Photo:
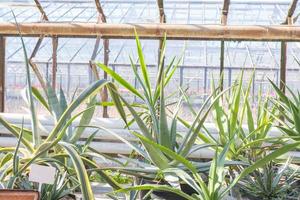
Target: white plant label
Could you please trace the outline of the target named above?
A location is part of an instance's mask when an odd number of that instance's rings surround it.
[[[45,166],[34,164],[33,164],[30,166],[29,181],[36,182],[42,184],[53,184],[55,180],[55,176],[56,170],[54,167],[49,166]]]

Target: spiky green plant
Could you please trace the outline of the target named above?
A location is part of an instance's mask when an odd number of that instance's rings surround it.
[[[213,112],[213,119],[219,134],[212,134],[209,130],[205,129],[201,130],[205,133],[201,137],[203,142],[212,144],[212,146],[218,146],[219,148],[226,145],[228,141],[234,139],[235,142],[231,143],[227,156],[232,159],[236,159],[246,161],[250,159],[254,160],[264,155],[266,151],[274,148],[279,144],[283,143],[288,138],[282,137],[269,137],[273,123],[278,115],[278,108],[272,105],[268,97],[263,98],[260,91],[258,95],[258,101],[255,107],[252,107],[250,101],[250,91],[253,80],[253,74],[251,77],[249,82],[244,85],[244,71],[242,71],[239,77],[234,82],[234,86],[229,89],[231,90],[222,97],[224,98],[219,98],[214,102],[212,110]],[[212,89],[213,91],[217,88],[214,82],[211,83]],[[194,115],[195,115],[195,111],[191,105],[189,107]],[[187,97],[187,104],[190,104]],[[218,95],[217,91],[214,95]],[[264,145],[268,142],[268,146]]]
[[[148,169],[134,169],[141,174],[148,172],[147,176],[154,176],[160,170],[172,167],[176,167],[179,163],[168,156],[164,152],[152,145],[151,145],[144,141],[145,138],[157,144],[161,145],[180,156],[187,157],[193,150],[195,142],[214,102],[226,91],[222,92],[215,96],[211,94],[196,115],[195,119],[191,124],[186,133],[178,137],[179,132],[177,128],[179,122],[178,119],[178,113],[181,107],[182,101],[182,97],[176,104],[175,109],[171,112],[169,112],[165,94],[165,88],[169,82],[177,67],[177,65],[173,65],[175,57],[166,68],[161,64],[164,56],[166,36],[164,40],[161,57],[155,84],[153,85],[150,84],[150,78],[144,56],[142,50],[140,40],[136,34],[136,44],[140,62],[141,74],[138,73],[137,66],[132,62],[132,70],[141,87],[141,92],[135,88],[123,78],[108,67],[98,62],[98,66],[106,72],[116,81],[134,95],[142,102],[139,106],[130,104],[127,100],[120,95],[120,98],[123,104],[115,105],[123,114],[126,107],[140,131],[131,130],[130,126],[131,122],[128,122],[127,118],[123,118],[130,132],[138,138],[143,147],[142,149],[137,145],[108,130],[106,130],[127,144],[148,162],[149,162],[152,167],[152,172]],[[134,170],[127,169],[129,173],[133,173]],[[208,147],[205,145],[198,148]]]
[[[270,98],[270,99],[280,112],[280,116],[275,119],[281,124],[276,126],[284,133],[294,140],[299,141],[300,139],[300,95],[299,91],[297,92],[292,91],[287,85],[285,85],[286,91],[287,89],[287,94],[284,93],[275,83],[270,80],[269,80],[271,84],[277,95],[277,98]]]
[[[239,182],[239,186],[242,190],[245,195],[252,197],[266,200],[285,199],[295,199],[299,194],[299,190],[297,187],[299,179],[297,177],[299,173],[298,169],[294,169],[289,166],[291,161],[289,158],[284,164],[280,165],[273,162],[268,163],[260,169],[255,170],[255,171],[241,181]]]
[[[137,190],[165,191],[174,193],[182,197],[182,199],[195,200],[221,200],[226,198],[230,192],[233,187],[241,180],[247,176],[254,171],[264,166],[271,161],[284,154],[296,148],[300,143],[300,142],[296,142],[291,144],[288,144],[276,150],[262,158],[253,163],[249,166],[244,168],[236,177],[232,177],[231,176],[232,180],[228,179],[226,171],[225,161],[230,145],[232,141],[227,144],[220,153],[216,153],[216,154],[211,164],[207,181],[204,180],[193,163],[179,155],[171,151],[167,148],[161,145],[157,144],[146,138],[143,140],[150,145],[152,145],[164,152],[170,157],[175,160],[176,160],[186,167],[189,171],[188,172],[184,171],[179,168],[167,168],[162,171],[164,174],[169,176],[172,175],[178,178],[178,180],[187,184],[196,191],[191,195],[186,194],[179,189],[168,185],[163,185],[151,184],[139,185],[127,188],[122,189],[115,192],[127,192]]]
[[[94,104],[88,105],[88,108],[80,112],[74,114],[78,107],[88,100],[93,99],[100,89],[106,86],[112,94],[112,97],[116,103],[120,102],[115,94],[116,88],[113,83],[106,80],[99,80],[94,82],[83,91],[67,105],[61,90],[60,101],[51,89],[47,91],[48,103],[37,90],[31,87],[31,81],[29,64],[27,54],[22,35],[20,34],[21,41],[23,47],[27,78],[27,88],[26,97],[29,108],[31,119],[31,128],[27,129],[11,124],[0,116],[0,123],[18,139],[17,147],[0,148],[0,152],[6,154],[1,160],[2,164],[0,171],[0,182],[4,184],[7,188],[15,188],[24,183],[23,179],[27,177],[30,165],[34,163],[42,165],[51,165],[59,168],[59,173],[66,173],[69,175],[74,172],[76,174],[75,178],[65,180],[69,188],[73,188],[74,185],[81,190],[84,199],[89,200],[94,199],[94,197],[85,165],[95,168],[96,164],[94,161],[86,159],[84,154],[81,154],[78,149],[74,144],[80,136],[83,130],[79,128],[75,132],[71,132],[69,128],[73,121],[82,115],[80,123],[85,125],[86,121],[89,121],[91,117],[89,112],[93,109]],[[35,109],[34,95],[53,115],[55,119],[55,126],[46,134],[46,138],[42,138],[41,124],[38,119]],[[102,176],[116,188],[120,188],[119,185],[102,171],[97,172]],[[35,184],[30,186],[34,188]],[[16,20],[17,27],[19,25]]]

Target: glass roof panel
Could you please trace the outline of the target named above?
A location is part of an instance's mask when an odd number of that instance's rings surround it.
[[[182,55],[182,62],[172,81],[172,85],[177,86],[187,84],[191,87],[191,94],[204,93],[208,92],[211,77],[218,78],[220,71],[220,41],[181,41],[167,40],[165,63],[168,64],[175,55],[179,59]],[[224,84],[230,84],[238,74],[241,68],[247,69],[247,77],[255,67],[256,71],[254,88],[266,82],[266,75],[278,82],[280,59],[280,42],[229,42],[225,41],[225,67],[224,76],[226,80]],[[72,91],[78,84],[83,86],[91,80],[89,73],[89,64],[95,47],[96,39],[74,38],[59,38],[57,55],[59,79],[60,83],[67,84],[68,91]],[[275,1],[267,0],[231,0],[228,21],[228,25],[279,25],[284,21],[291,0],[279,0]],[[165,0],[165,10],[167,23],[176,24],[220,24],[220,17],[223,0],[207,0],[203,1],[193,0]],[[159,14],[155,0],[102,0],[102,4],[108,23],[159,23]],[[59,22],[76,22],[95,23],[98,19],[98,14],[93,0],[40,0],[42,5],[50,21]],[[134,62],[138,63],[135,40],[117,39],[109,39],[109,63],[117,72],[127,77],[130,82],[135,83],[131,73],[129,55],[133,58]],[[24,58],[20,38],[8,37],[6,54],[9,77],[11,77],[10,84],[16,83],[15,87],[19,88],[24,82],[20,74],[24,73]],[[299,89],[300,43],[288,43],[287,72],[288,84]],[[16,0],[11,2],[16,5],[12,7],[18,22],[35,22],[40,21],[40,14],[34,4],[33,0]],[[44,75],[48,77],[52,63],[52,38],[44,38],[34,60],[43,71]],[[159,40],[141,40],[146,62],[153,78],[157,69]],[[0,3],[0,22],[15,22],[10,8]],[[38,38],[24,38],[29,57],[30,57]],[[103,39],[101,38],[98,46],[95,61],[103,62],[104,53],[103,44]],[[295,12],[295,18],[300,14],[300,1]],[[300,19],[295,24],[300,25]],[[62,79],[65,75],[68,79]]]

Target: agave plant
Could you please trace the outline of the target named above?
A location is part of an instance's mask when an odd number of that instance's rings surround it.
[[[243,192],[248,196],[256,198],[268,200],[279,199],[296,199],[299,195],[299,191],[297,183],[299,174],[298,168],[294,169],[290,165],[291,160],[289,158],[284,164],[280,165],[273,162],[268,163],[260,169],[256,170],[248,176],[243,179],[239,184]]]
[[[180,188],[176,188],[173,182],[173,186],[165,185],[149,184],[139,185],[118,190],[114,193],[122,192],[126,192],[138,190],[165,191],[174,193],[182,197],[182,199],[195,200],[221,200],[226,198],[237,183],[254,171],[264,166],[271,161],[284,154],[296,148],[299,144],[299,141],[292,144],[288,144],[276,150],[246,167],[238,174],[234,178],[232,175],[229,179],[228,169],[226,169],[225,162],[230,145],[232,141],[228,142],[220,153],[216,152],[214,159],[211,163],[207,180],[200,174],[194,164],[188,160],[165,147],[145,138],[145,141],[159,149],[173,159],[179,162],[186,167],[189,171],[185,171],[177,167],[175,168],[169,168],[162,170],[163,174],[166,176],[171,176],[175,177],[175,180],[183,182],[189,185],[195,192],[191,195],[184,193]],[[239,166],[241,163],[237,163]]]
[[[276,118],[279,123],[280,121],[280,126],[277,126],[280,130],[291,138],[298,141],[300,140],[300,95],[299,91],[297,92],[293,92],[286,84],[285,87],[290,95],[286,94],[274,83],[270,80],[269,80],[276,93],[278,97],[279,98],[272,98],[271,101],[273,102],[274,106],[276,106],[280,112],[281,117]]]
[[[123,138],[109,130],[106,130],[130,146],[136,152],[145,159],[146,163],[134,161],[140,167],[133,169],[131,168],[119,169],[131,174],[135,173],[142,177],[153,179],[160,170],[178,166],[179,164],[159,149],[144,140],[149,140],[156,144],[164,146],[173,152],[183,157],[187,157],[195,150],[206,147],[208,145],[203,145],[195,147],[195,142],[213,104],[225,91],[220,93],[216,96],[212,95],[208,98],[196,115],[195,119],[184,134],[180,134],[177,127],[180,122],[178,119],[178,114],[184,97],[180,97],[174,109],[170,113],[165,94],[165,89],[176,69],[178,64],[174,65],[175,57],[166,68],[161,64],[164,57],[166,36],[164,40],[161,57],[155,84],[152,86],[142,50],[140,40],[136,34],[136,44],[139,57],[141,72],[141,76],[138,72],[137,67],[132,61],[131,67],[136,79],[141,86],[141,91],[137,90],[123,78],[108,67],[98,62],[98,66],[106,72],[116,81],[139,99],[142,103],[137,106],[137,103],[131,104],[124,98],[120,94],[120,98],[123,104],[116,105],[122,117],[124,115],[126,107],[134,120],[127,120],[126,116],[123,119],[131,133],[137,137],[142,145],[142,148],[135,144],[127,140],[127,138]],[[129,127],[134,121],[139,129],[139,131],[133,130]],[[200,163],[199,168],[203,167]]]
[[[246,87],[243,86],[244,72],[242,71],[239,77],[234,81],[234,87],[231,87],[229,92],[224,95],[223,98],[219,98],[215,101],[212,109],[214,122],[218,131],[218,135],[213,134],[207,129],[203,129],[204,133],[201,138],[205,143],[211,143],[213,146],[224,147],[230,139],[236,142],[231,143],[227,156],[232,159],[247,161],[250,159],[254,160],[264,155],[265,151],[272,149],[277,145],[284,142],[285,137],[268,137],[274,121],[278,115],[278,111],[277,107],[271,105],[269,98],[263,98],[261,92],[259,92],[257,105],[254,110],[250,103],[249,96],[252,83],[253,75],[252,76]],[[211,82],[212,90],[216,89],[215,83]],[[195,115],[195,111],[191,105],[189,107],[194,115]],[[186,103],[190,104],[188,98]],[[268,142],[269,146],[264,146]],[[215,96],[219,93],[217,92]]]
[[[214,107],[215,120],[219,131],[220,140],[219,141],[223,146],[227,140],[234,138],[236,142],[232,144],[229,151],[232,153],[233,158],[240,159],[244,159],[239,155],[245,156],[249,159],[251,156],[254,160],[262,154],[268,149],[272,149],[272,145],[280,143],[282,138],[273,137],[269,137],[269,134],[278,111],[275,106],[270,106],[269,98],[263,98],[260,90],[258,94],[258,100],[256,110],[253,109],[249,101],[250,90],[253,79],[253,74],[245,90],[243,87],[243,70],[239,79],[235,80],[239,87],[232,88],[232,89],[230,98],[226,98],[225,102],[217,102]],[[271,146],[267,147],[262,146],[268,141]],[[246,126],[242,125],[245,123]]]
[[[160,110],[160,103],[161,91],[168,85],[178,66],[181,61],[181,59],[172,58],[168,66],[164,69],[163,63],[165,51],[166,36],[165,36],[162,47],[160,60],[156,77],[155,84],[151,84],[151,78],[148,71],[141,45],[140,41],[137,34],[136,32],[136,43],[138,55],[139,65],[138,69],[138,65],[134,64],[133,57],[129,56],[132,71],[141,89],[136,88],[113,70],[107,66],[101,63],[97,63],[98,67],[99,67],[109,75],[111,76],[111,78],[125,88],[132,95],[138,100],[130,106],[140,108],[137,112],[140,118],[147,120],[149,125],[148,127],[149,129],[156,128],[157,130],[158,124],[152,119]],[[134,116],[132,120],[127,122],[127,119],[123,118],[129,127],[135,120]],[[165,100],[163,107],[175,104],[176,103],[166,103]],[[138,73],[139,68],[142,74]],[[167,98],[164,95],[164,100]],[[153,126],[151,125],[153,122]]]
[[[22,36],[20,35],[21,41],[23,46],[25,61],[27,80],[26,98],[29,108],[31,119],[31,128],[27,129],[10,123],[0,116],[0,123],[18,139],[18,143],[16,147],[0,148],[0,152],[4,154],[1,160],[0,176],[0,181],[7,188],[16,188],[25,183],[28,178],[28,172],[30,165],[34,163],[42,165],[50,165],[57,168],[57,179],[60,179],[62,182],[61,188],[54,186],[51,189],[59,191],[67,185],[68,189],[80,189],[84,199],[89,200],[94,198],[89,179],[89,176],[86,170],[86,166],[94,168],[97,166],[95,162],[86,158],[84,154],[85,151],[80,152],[74,144],[83,132],[82,128],[78,127],[75,131],[69,128],[73,121],[82,115],[80,123],[85,125],[91,118],[91,113],[94,108],[93,99],[97,92],[105,85],[112,94],[112,97],[116,103],[120,102],[115,94],[116,88],[113,83],[106,80],[99,80],[95,82],[82,91],[68,106],[61,90],[59,100],[52,90],[48,89],[47,93],[48,101],[46,101],[36,89],[31,87],[31,77],[27,54]],[[43,130],[41,124],[38,119],[35,109],[34,95],[51,114],[52,112],[55,119],[55,125],[49,132],[44,135],[47,137],[42,137]],[[116,188],[121,187],[103,171],[98,171],[99,174]],[[74,114],[78,107],[88,100],[91,100],[87,109]],[[68,178],[61,179],[61,174],[67,173]],[[36,184],[26,184],[32,188],[37,188]],[[49,200],[49,194],[44,197]]]

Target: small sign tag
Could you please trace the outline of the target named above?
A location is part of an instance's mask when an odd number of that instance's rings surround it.
[[[56,170],[54,167],[49,166],[45,166],[34,164],[33,164],[30,166],[29,181],[36,182],[42,184],[53,184],[55,180],[55,176]]]

